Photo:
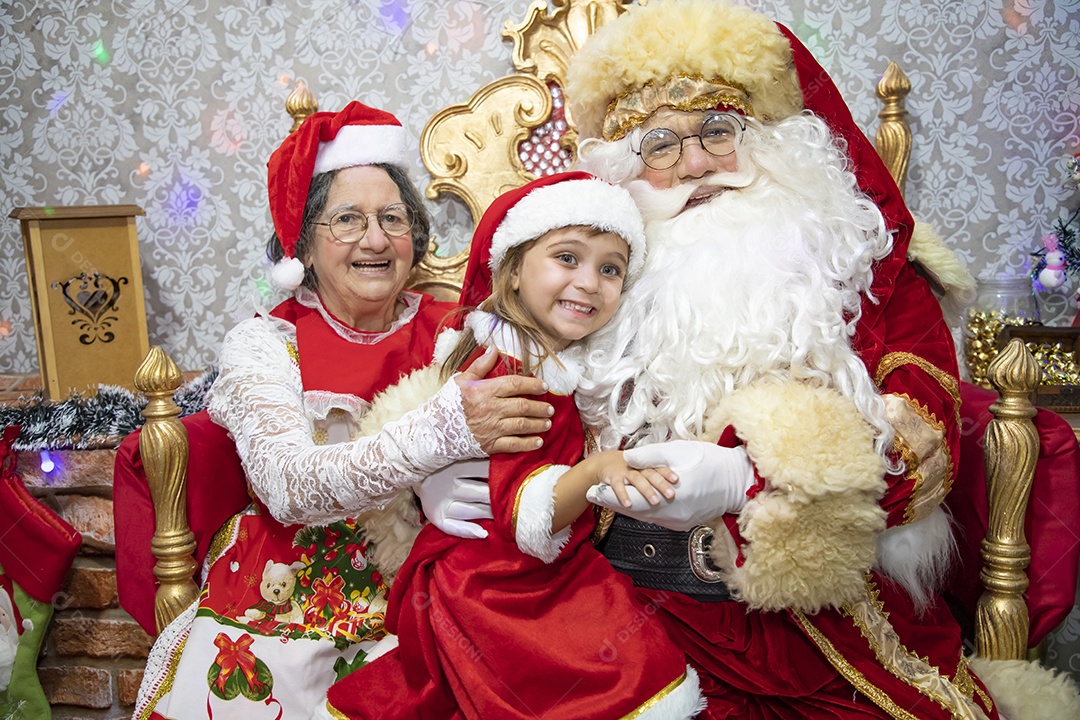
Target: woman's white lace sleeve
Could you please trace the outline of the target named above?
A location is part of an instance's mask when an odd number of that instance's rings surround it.
[[[277,520],[286,523],[323,524],[387,504],[395,492],[419,482],[428,474],[454,461],[485,456],[466,425],[459,389],[453,381],[446,383],[438,393],[397,422],[387,423],[378,434],[338,444],[316,446],[312,438],[312,425],[305,411],[299,367],[292,361],[286,343],[287,335],[268,320],[257,318],[241,322],[225,339],[220,358],[221,371],[211,391],[209,412],[214,421],[231,431],[252,489]]]

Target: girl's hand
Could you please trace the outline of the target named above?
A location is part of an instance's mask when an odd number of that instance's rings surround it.
[[[632,485],[653,506],[658,505],[663,497],[670,501],[675,498],[675,489],[673,485],[678,482],[678,474],[669,468],[662,466],[650,468],[636,469],[630,467],[624,458],[622,451],[604,451],[588,458],[595,464],[595,483],[610,485],[620,503],[625,507],[631,507],[632,503],[626,489],[626,485]]]

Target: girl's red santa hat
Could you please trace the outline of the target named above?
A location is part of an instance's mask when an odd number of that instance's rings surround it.
[[[476,306],[490,294],[492,273],[503,261],[511,248],[536,239],[550,231],[571,226],[588,226],[623,237],[629,247],[629,260],[626,279],[629,283],[640,273],[645,257],[645,239],[643,223],[638,208],[627,191],[584,172],[576,171],[544,176],[499,196],[484,213],[473,236],[461,299],[462,306]]]
[[[342,111],[316,113],[307,118],[296,131],[291,134],[271,156],[268,165],[268,186],[271,214],[276,234],[284,251],[284,257],[271,272],[274,282],[285,289],[294,290],[303,282],[304,266],[295,256],[295,249],[300,236],[308,194],[313,177],[323,173],[358,165],[391,164],[406,168],[406,137],[401,123],[390,113],[352,101]]]

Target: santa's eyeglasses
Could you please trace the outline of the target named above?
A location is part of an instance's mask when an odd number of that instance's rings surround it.
[[[722,112],[705,115],[698,132],[685,136],[680,136],[673,130],[666,128],[654,128],[645,134],[636,153],[648,167],[657,170],[665,170],[675,166],[679,161],[683,152],[683,143],[690,138],[697,138],[704,151],[714,156],[723,157],[734,152],[745,126],[743,121],[737,114]]]

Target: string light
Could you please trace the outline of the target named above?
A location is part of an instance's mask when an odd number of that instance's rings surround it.
[[[48,450],[47,449],[40,451],[40,467],[43,473],[51,473],[55,468],[55,463],[52,459]]]
[[[6,320],[0,323],[0,337],[8,338],[12,333],[13,328],[10,320]]]

